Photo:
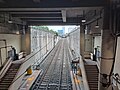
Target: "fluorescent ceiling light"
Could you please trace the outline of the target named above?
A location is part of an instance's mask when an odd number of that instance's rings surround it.
[[[84,19],[82,19],[83,24],[85,22],[87,21]]]
[[[9,24],[13,23],[10,19],[8,22],[9,23],[11,23]]]
[[[96,22],[95,28],[99,28],[98,22],[98,18],[97,20],[97,24]]]
[[[99,25],[95,25],[95,28],[99,28]]]

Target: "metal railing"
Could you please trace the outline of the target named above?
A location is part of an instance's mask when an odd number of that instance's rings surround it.
[[[6,50],[8,49],[6,48],[11,48],[12,50],[12,46],[7,46],[3,47],[0,47],[0,60],[1,66],[0,66],[1,68],[4,64],[2,58],[2,56],[1,53],[2,55],[1,51],[2,49],[6,49]],[[6,55],[6,61],[8,57],[7,58],[7,54]],[[6,53],[8,52],[6,51]]]
[[[81,55],[80,54],[75,52],[76,56],[77,57],[81,60],[79,62],[82,74],[83,83],[84,87],[84,90],[90,90],[88,83],[87,76],[86,77],[86,72],[83,60]]]
[[[82,58],[79,54],[80,60],[80,66],[82,74],[83,82],[84,86],[84,90],[90,90],[88,83],[86,72],[84,63]]]
[[[37,60],[36,62],[35,58],[37,58],[35,56],[39,55],[40,51],[44,49],[45,47],[51,43],[52,43],[52,39],[51,41],[47,43],[48,44],[44,46],[38,50],[25,57],[23,61],[21,66],[20,66],[19,70],[14,79],[13,82],[9,88],[9,90],[17,90],[19,88],[20,84],[17,84],[21,82],[25,74],[26,69],[30,66],[34,64],[38,61],[41,60],[42,61],[40,56]],[[49,51],[51,51],[53,47],[51,48],[50,49]],[[50,53],[45,53],[48,54]],[[43,57],[45,56],[44,54]],[[20,75],[21,75],[21,76],[20,77]],[[18,79],[18,77],[19,77],[19,78]]]
[[[85,67],[84,62],[82,56],[78,53],[76,53],[77,57],[79,57],[80,61],[80,69],[81,67],[82,76],[83,80],[84,90],[90,90],[87,78]]]
[[[12,63],[12,61],[10,57],[8,60],[2,69],[1,68],[0,75],[0,79],[4,76],[7,71]]]

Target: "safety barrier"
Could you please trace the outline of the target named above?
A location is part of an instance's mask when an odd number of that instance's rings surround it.
[[[80,54],[75,52],[77,58],[78,56],[80,60],[79,62],[82,75],[83,82],[84,88],[84,90],[90,90],[88,83],[87,76],[86,77],[86,72],[84,62],[81,55]]]
[[[85,90],[90,90],[89,87],[87,77],[86,75],[84,63],[82,57],[80,55],[80,66],[82,74],[83,81],[84,87]]]
[[[12,63],[12,61],[10,57],[0,72],[0,79],[4,76],[7,71]]]
[[[13,81],[13,82],[9,88],[9,90],[18,90],[18,89],[20,86],[20,82],[21,82],[23,78],[26,73],[26,71],[30,65],[31,66],[34,65],[36,62],[40,61],[42,61],[44,59],[40,57],[37,59],[37,61],[36,60],[36,56],[39,56],[40,52],[43,48],[45,48],[46,44],[44,47],[40,49],[38,50],[37,50],[24,58],[20,59],[20,60],[22,64],[20,67],[18,72]],[[44,57],[47,56],[49,53],[50,52],[52,52],[50,51],[54,48],[52,47],[49,51],[49,52],[47,52],[47,53],[42,56],[42,57],[46,58]],[[50,44],[50,43],[51,42],[47,43]],[[41,59],[42,59],[42,60],[41,60]]]
[[[85,69],[84,63],[82,58],[81,55],[75,52],[77,58],[78,56],[80,60],[79,62],[80,66],[79,64],[81,70],[83,82],[84,88],[84,90],[90,90],[88,83],[86,74]]]

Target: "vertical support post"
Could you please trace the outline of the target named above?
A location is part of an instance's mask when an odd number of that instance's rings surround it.
[[[5,44],[6,54],[6,59],[8,57],[7,48],[7,44],[6,40],[4,40]]]
[[[110,7],[104,7],[104,14],[103,23],[102,38],[102,43],[101,47],[102,45],[101,52],[101,56],[100,67],[99,82],[99,90],[112,90],[112,89],[111,87],[107,88],[108,87],[104,84],[108,84],[106,83],[109,82],[109,74],[110,74],[113,62],[114,52],[114,46],[115,38],[114,38],[110,29]]]
[[[21,40],[22,43],[21,45],[22,51],[24,51],[28,54],[30,54],[31,50],[31,40],[30,27],[26,26],[25,29],[25,34],[23,34],[21,38],[23,39],[21,39],[22,41]]]
[[[53,38],[54,48],[55,46],[55,34]]]
[[[46,32],[46,54],[48,50],[47,51],[47,47],[48,41],[47,43],[48,34]]]
[[[84,60],[84,45],[85,35],[84,26],[82,25],[80,25],[80,53]]]
[[[1,52],[1,48],[0,51],[0,61],[2,67],[2,59]]]
[[[0,41],[4,41],[5,45],[6,55],[6,59],[8,55],[7,52],[7,43],[5,39],[0,39]]]

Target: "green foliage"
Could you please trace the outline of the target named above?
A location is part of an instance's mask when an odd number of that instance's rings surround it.
[[[42,31],[54,33],[57,37],[58,35],[59,34],[55,31],[51,29],[50,29],[46,26],[32,26],[33,29],[42,30]]]

